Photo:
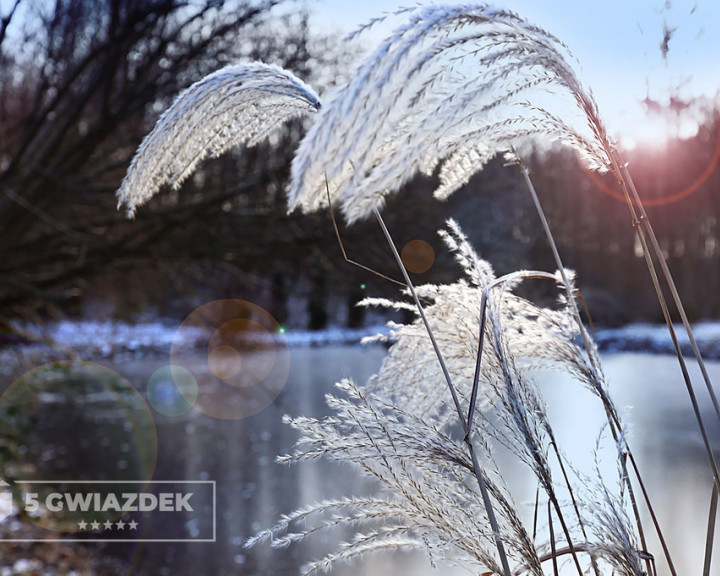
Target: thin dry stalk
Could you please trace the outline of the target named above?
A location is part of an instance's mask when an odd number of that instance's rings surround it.
[[[581,319],[574,294],[566,274],[555,240],[527,168],[515,151],[512,151],[517,164],[520,168],[523,178],[539,217],[565,288],[568,302],[583,342],[583,346],[588,355],[593,371],[597,372],[599,368],[598,360],[589,343],[589,336]],[[644,488],[644,484],[629,447],[626,443],[626,449],[631,458],[635,473],[642,486],[642,491],[651,514],[657,534],[659,538],[672,573],[675,574],[674,566],[660,526],[656,519],[654,508]],[[638,535],[643,549],[647,549],[647,543],[633,487],[630,481],[623,460],[623,466],[625,470],[624,478],[626,481],[638,531]],[[618,443],[621,425],[618,419],[616,410],[609,410],[606,404],[605,410],[614,440]],[[647,559],[646,564],[650,576],[654,574],[653,564]],[[562,467],[562,459],[560,461]]]
[[[504,381],[504,393],[501,397],[503,406],[507,411],[518,438],[517,446],[526,448],[531,466],[547,495],[554,509],[571,553],[572,558],[579,575],[583,576],[583,572],[564,513],[560,505],[550,471],[549,464],[542,448],[541,431],[549,432],[550,441],[554,436],[543,405],[532,389],[528,386],[513,365],[513,358],[509,353],[500,319],[499,304],[493,315],[496,319],[493,323],[494,348],[498,353]],[[488,294],[495,288],[502,288],[509,283],[516,283],[518,279],[527,277],[557,280],[554,275],[540,272],[521,272],[504,276],[486,287],[484,294]],[[477,361],[479,365],[482,356],[479,352]],[[554,536],[551,531],[551,538],[554,546]]]
[[[348,257],[336,220],[329,190],[329,185],[326,178],[325,182],[327,195],[328,209],[331,219],[334,231],[340,247],[343,258],[349,264],[356,266],[381,278],[395,284],[405,287],[407,286],[405,283],[398,281]]]
[[[551,549],[551,557],[553,568],[553,572],[555,576],[559,576],[558,557],[558,553],[556,548],[556,544],[553,525],[552,509],[548,501],[548,522],[550,539]],[[575,550],[571,545],[568,549],[568,552],[575,555]]]
[[[718,499],[719,492],[716,484],[713,484],[709,513],[704,560],[703,576],[709,576],[711,564],[716,522],[717,517]]]
[[[377,208],[373,208],[374,214],[380,225],[415,302],[419,314],[424,324],[443,372],[445,379],[453,400],[460,421],[465,432],[467,432],[467,424],[464,418],[458,395],[443,357],[411,280],[393,240]],[[501,563],[505,576],[512,576],[506,552],[501,538],[497,520],[480,465],[473,439],[466,434],[465,441],[471,456],[474,472],[481,494],[488,519],[490,523]]]
[[[693,411],[703,442],[712,471],[714,482],[720,489],[720,475],[694,389],[674,328],[668,306],[655,267],[645,234],[648,233],[652,239],[656,254],[678,310],[682,310],[681,314],[686,332],[692,333],[678,294],[651,225],[628,170],[621,160],[617,152],[613,150],[611,157],[615,173],[621,185],[633,222],[660,306],[673,343],[674,350],[679,363]],[[705,376],[704,362],[698,351],[696,359]],[[710,381],[706,378],[706,383],[711,394],[714,398]]]
[[[662,272],[690,342],[692,350],[702,374],[707,390],[717,417],[720,422],[720,406],[710,378],[683,305],[659,243],[627,167],[616,150],[615,153],[615,164],[620,167],[623,181],[627,180],[627,184],[632,197],[630,202],[638,207],[639,219],[649,237],[656,257],[661,267]]]

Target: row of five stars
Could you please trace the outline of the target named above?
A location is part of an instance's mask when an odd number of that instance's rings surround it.
[[[131,530],[137,530],[138,524],[136,521],[132,520],[126,523],[121,520],[114,522],[108,520],[102,523],[95,521],[88,523],[83,520],[77,522],[79,530],[83,531],[88,529],[89,525],[91,530],[99,530],[102,525],[104,530],[111,530],[114,526],[119,530],[124,530],[126,525]]]

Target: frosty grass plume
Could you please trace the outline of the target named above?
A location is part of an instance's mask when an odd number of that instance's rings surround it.
[[[654,575],[624,458],[634,465],[618,412],[610,399],[594,343],[578,325],[571,274],[566,270],[555,279],[563,287],[555,309],[538,306],[512,293],[520,282],[539,273],[518,272],[497,279],[489,263],[477,256],[454,221],[441,234],[466,276],[453,284],[418,286],[417,293],[427,304],[427,327],[420,321],[391,325],[391,347],[379,372],[364,386],[345,379],[337,385],[341,395],[326,397],[333,414],[323,419],[285,418],[301,434],[294,453],[278,459],[290,463],[321,458],[351,463],[383,486],[376,496],[323,501],[283,516],[276,525],[248,540],[248,548],[264,541],[281,548],[328,529],[350,525],[360,531],[335,551],[305,566],[308,575],[372,551],[402,548],[424,549],[428,556],[494,574],[548,574],[548,564],[566,556],[579,574]],[[388,17],[405,19],[358,67],[350,82],[321,102],[312,89],[286,70],[256,62],[227,67],[204,78],[181,94],[141,144],[117,196],[131,214],[166,184],[178,188],[202,160],[240,144],[253,145],[290,117],[318,111],[293,160],[288,206],[310,212],[327,206],[327,194],[340,206],[348,223],[366,218],[416,173],[439,174],[438,198],[448,197],[496,154],[540,133],[573,145],[591,169],[620,171],[591,92],[580,84],[566,47],[557,38],[513,13],[483,5],[405,8]],[[571,468],[557,442],[539,390],[532,380],[532,369],[551,366],[567,371],[599,398],[608,420],[609,440],[618,455],[621,483],[611,490],[600,476],[590,480]],[[519,515],[493,455],[500,446],[510,450],[536,477],[539,488],[537,510],[548,509],[530,531]],[[457,422],[426,328],[433,331],[460,403],[473,420],[472,437],[480,447],[480,463],[475,463],[472,440],[457,440]],[[362,304],[417,310],[405,302],[367,298]],[[567,100],[576,113],[556,112],[552,106]],[[470,400],[476,378],[481,400],[471,409]],[[540,94],[550,102],[532,105],[527,100]],[[483,506],[484,486],[490,498]]]
[[[455,6],[428,6],[407,12],[407,23],[398,27],[357,69],[351,81],[328,98],[293,160],[291,185],[288,193],[290,206],[312,212],[326,205],[325,176],[329,181],[333,200],[338,200],[349,223],[368,216],[374,207],[381,207],[386,194],[397,190],[417,172],[432,174],[444,158],[439,170],[440,185],[434,195],[444,199],[463,184],[499,151],[540,132],[571,143],[582,153],[592,168],[606,170],[610,163],[606,153],[607,137],[591,93],[583,88],[565,57],[567,49],[553,36],[512,13],[485,6]],[[574,99],[588,127],[571,126],[547,109],[529,105],[524,99],[537,87],[558,90],[559,96]]]
[[[279,458],[279,462],[292,463],[321,458],[350,463],[383,484],[380,496],[321,501],[282,517],[276,525],[248,540],[248,548],[265,541],[279,548],[329,529],[344,525],[363,530],[332,553],[303,567],[304,575],[326,570],[339,561],[346,561],[367,552],[399,547],[424,549],[433,561],[441,559],[470,568],[502,574],[494,554],[491,532],[473,477],[473,466],[463,442],[453,438],[443,379],[419,319],[408,325],[393,325],[393,343],[381,368],[365,387],[345,379],[336,386],[343,395],[326,397],[333,414],[321,419],[302,417],[285,419],[302,433],[294,453]],[[484,401],[478,408],[479,437],[484,439],[483,472],[500,520],[501,536],[517,569],[540,576],[552,544],[529,535],[495,462],[491,438],[512,451],[533,473],[567,525],[576,552],[584,551],[588,558],[583,567],[613,568],[616,574],[640,576],[644,572],[623,569],[641,565],[633,528],[620,498],[603,485],[573,473],[567,485],[554,479],[550,457],[555,439],[544,405],[530,377],[529,367],[563,366],[593,389],[606,389],[602,373],[595,370],[577,347],[575,326],[571,310],[563,304],[558,311],[539,307],[515,295],[506,286],[493,299],[488,309],[490,345],[484,350],[482,382]],[[442,234],[449,248],[456,252],[468,278],[449,286],[425,286],[418,289],[431,303],[425,311],[446,356],[451,373],[465,399],[469,394],[479,329],[478,294],[496,280],[488,263],[477,258],[455,223],[449,222],[449,231]],[[579,497],[584,506],[575,510],[564,503],[570,493]],[[394,306],[393,302],[369,299],[366,304]],[[624,538],[606,538],[608,530]]]
[[[300,114],[317,110],[321,104],[314,91],[291,73],[274,65],[253,62],[225,67],[201,79],[179,95],[172,105],[160,118],[155,127],[141,144],[117,193],[119,206],[126,205],[129,215],[133,215],[137,207],[145,203],[166,184],[176,189],[189,177],[204,158],[218,156],[233,146],[244,144],[251,146],[261,141],[285,121]]]
[[[119,204],[131,214],[167,183],[177,189],[205,157],[218,155],[235,145],[257,143],[290,117],[321,109],[294,157],[288,196],[289,207],[311,212],[327,206],[326,177],[332,199],[338,201],[349,223],[367,217],[374,207],[381,207],[386,194],[396,191],[417,172],[431,174],[439,167],[440,185],[434,195],[443,199],[455,191],[499,151],[541,133],[574,145],[592,169],[607,170],[609,141],[591,92],[583,88],[569,62],[566,48],[555,37],[510,12],[482,5],[435,6],[399,11],[395,16],[408,15],[408,22],[395,30],[357,69],[351,82],[335,91],[322,105],[313,90],[289,71],[257,62],[228,66],[196,82],[176,99],[141,145],[118,192]],[[523,99],[540,87],[558,90],[557,100],[569,97],[583,115],[572,126],[545,107],[532,106]]]

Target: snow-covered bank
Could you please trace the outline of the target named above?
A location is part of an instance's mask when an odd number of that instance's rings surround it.
[[[24,336],[28,346],[50,346],[59,351],[67,350],[88,358],[108,358],[127,354],[139,356],[168,353],[171,347],[190,350],[197,349],[207,345],[209,335],[202,329],[185,326],[180,330],[178,324],[166,322],[151,322],[132,324],[114,321],[71,321],[65,320],[46,324],[41,327],[31,326],[18,327],[18,331]],[[387,328],[383,326],[372,326],[356,329],[333,327],[321,331],[299,330],[288,330],[278,335],[292,347],[302,347],[357,344],[364,338],[387,332]]]
[[[111,321],[62,321],[45,325],[41,328],[26,326],[21,331],[37,346],[47,346],[51,343],[56,350],[68,350],[87,358],[108,358],[120,355],[139,356],[168,353],[171,346],[196,350],[207,344],[207,334],[201,330],[178,329],[178,325],[166,322],[150,322],[135,324]],[[594,336],[600,349],[606,351],[640,351],[650,353],[673,353],[673,348],[669,333],[665,325],[633,324],[620,328],[598,330]],[[356,329],[334,327],[319,331],[297,330],[288,330],[281,335],[291,347],[346,345],[358,344],[363,338],[381,333],[387,333],[387,328],[382,325]],[[720,359],[720,322],[703,322],[694,326],[696,338],[704,356],[709,359]],[[690,346],[688,338],[681,326],[676,326],[678,337],[684,351],[689,351]]]
[[[637,351],[650,353],[671,354],[675,352],[668,328],[664,325],[646,324],[632,324],[620,328],[599,330],[594,334],[594,338],[601,351]],[[708,359],[720,359],[720,322],[702,322],[694,325],[693,330],[695,338],[703,356]],[[689,339],[682,325],[675,325],[674,327],[683,352],[687,354],[692,353]]]

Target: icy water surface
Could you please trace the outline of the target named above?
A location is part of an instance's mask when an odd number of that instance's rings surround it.
[[[27,447],[29,456],[17,457],[31,474],[33,461],[66,462],[61,467],[69,476],[86,468],[90,459],[102,474],[123,479],[150,473],[154,480],[215,481],[216,505],[214,542],[182,542],[114,543],[108,550],[125,564],[125,575],[246,575],[297,574],[300,565],[334,548],[338,533],[320,533],[312,541],[274,552],[264,545],[249,551],[242,549],[243,541],[260,529],[270,527],[280,515],[320,499],[373,493],[374,485],[358,477],[352,469],[323,462],[291,467],[275,464],[274,456],[291,451],[297,434],[281,421],[283,414],[320,416],[326,413],[323,397],[341,377],[352,377],[362,382],[378,369],[386,350],[381,347],[340,346],[324,348],[290,348],[286,383],[259,413],[229,420],[214,416],[217,404],[206,403],[205,414],[182,403],[193,399],[192,385],[180,399],[163,388],[162,376],[167,367],[168,357],[147,358],[110,363],[104,360],[103,365],[128,381],[139,394],[126,390],[115,410],[102,403],[111,388],[85,391],[89,406],[61,404],[62,390],[45,391],[33,422],[22,421],[36,431],[44,445]],[[603,363],[615,399],[629,425],[627,433],[669,541],[680,574],[700,576],[711,479],[677,363],[672,357],[635,354],[608,354]],[[591,476],[595,463],[591,451],[597,436],[602,432],[604,419],[598,400],[561,373],[547,372],[538,375],[561,444],[578,468]],[[373,558],[335,571],[341,575],[455,574],[444,568],[432,569],[423,556],[401,554]],[[154,532],[191,538],[210,529],[206,521],[171,515],[154,519]],[[511,465],[507,480],[525,517],[530,517],[536,484],[524,471]],[[112,422],[131,419],[136,425],[132,435],[113,427]],[[189,372],[209,361],[199,355],[184,357]],[[720,450],[720,430],[715,425],[708,429],[715,448]],[[720,383],[720,363],[710,363],[711,377]],[[228,368],[220,357],[212,368],[216,375]],[[265,365],[260,360],[250,368],[262,375]],[[84,432],[89,424],[97,433]],[[47,434],[58,436],[51,443]]]

